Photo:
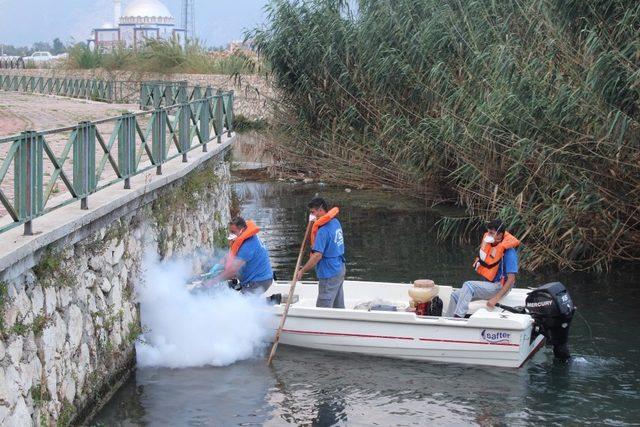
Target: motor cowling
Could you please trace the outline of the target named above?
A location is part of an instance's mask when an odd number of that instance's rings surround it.
[[[576,309],[570,296],[567,290],[563,284],[559,282],[553,282],[541,286],[531,291],[527,296],[525,303],[527,311],[533,318],[540,331],[550,342],[553,346],[554,356],[559,359],[567,361],[570,357],[570,353],[568,347],[568,335],[571,322]]]

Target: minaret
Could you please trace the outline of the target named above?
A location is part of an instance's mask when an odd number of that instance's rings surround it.
[[[114,28],[118,28],[120,18],[122,13],[121,10],[121,0],[114,0]]]

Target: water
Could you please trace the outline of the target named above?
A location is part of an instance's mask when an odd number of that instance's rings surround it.
[[[568,286],[580,314],[573,322],[570,342],[574,358],[569,364],[554,362],[550,349],[543,349],[521,369],[512,369],[411,362],[281,347],[272,368],[266,368],[264,359],[239,362],[230,366],[181,369],[140,368],[106,406],[93,422],[105,425],[376,425],[475,425],[604,424],[617,425],[640,424],[640,340],[636,331],[640,315],[639,270],[627,267],[606,275],[580,273],[520,275],[518,286],[532,286],[558,279]],[[348,277],[353,279],[408,281],[418,278],[431,278],[442,284],[458,284],[472,276],[470,269],[473,246],[437,243],[433,226],[442,212],[425,210],[421,206],[394,195],[355,191],[351,193],[319,186],[282,183],[242,183],[235,186],[242,199],[242,214],[261,225],[277,273],[283,278],[290,278],[304,230],[306,202],[317,192],[339,205],[347,245]],[[241,323],[229,327],[242,328]]]

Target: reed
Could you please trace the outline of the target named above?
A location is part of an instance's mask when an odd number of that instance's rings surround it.
[[[280,134],[278,150],[298,168],[310,170],[337,182],[351,182],[364,186],[381,186],[421,197],[434,203],[454,200],[467,208],[468,217],[443,219],[439,232],[443,238],[498,215],[507,221],[514,233],[524,238],[523,262],[533,269],[548,265],[572,269],[608,269],[615,261],[640,261],[640,127],[638,122],[640,90],[640,3],[634,0],[468,0],[361,0],[354,2],[333,0],[273,1],[268,5],[269,22],[249,35],[269,65],[280,99],[273,124]]]
[[[150,39],[145,41],[143,45],[136,49],[117,47],[112,50],[104,51],[89,49],[85,44],[80,43],[70,48],[67,67],[74,69],[89,69],[102,68],[112,71],[119,70],[135,72],[152,72],[166,74],[178,73],[183,74],[220,74],[236,76],[251,74],[261,74],[267,71],[261,61],[242,52],[235,52],[223,55],[208,50],[197,41],[191,42],[185,47],[180,44],[177,39],[163,40]]]

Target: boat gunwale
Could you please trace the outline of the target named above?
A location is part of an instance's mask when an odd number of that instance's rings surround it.
[[[535,321],[529,314],[514,314],[503,310],[499,312],[487,310],[488,313],[498,313],[502,318],[473,316],[469,318],[452,318],[441,316],[418,316],[414,312],[394,311],[383,311],[357,310],[353,308],[346,308],[342,309],[334,308],[317,307],[308,305],[298,305],[303,299],[291,304],[287,317],[315,318],[321,320],[331,320],[384,323],[405,324],[419,326],[429,326],[452,327],[468,329],[500,329],[518,331],[524,331],[532,327]],[[395,286],[412,287],[411,283],[376,282],[352,280],[344,280],[349,284]],[[300,281],[296,285],[313,286],[318,286],[318,281]],[[285,303],[273,306],[277,315],[281,317]],[[275,286],[289,287],[291,283],[283,281],[274,281]],[[264,295],[274,294],[274,287],[271,287]],[[499,326],[495,325],[496,320],[505,324]],[[518,291],[528,293],[528,290],[522,288]]]
[[[521,315],[507,314],[504,319],[486,318],[477,318],[459,319],[435,316],[418,316],[412,312],[375,312],[362,310],[296,306],[292,304],[286,317],[297,317],[309,319],[349,321],[356,322],[367,322],[384,323],[405,324],[419,326],[436,326],[455,327],[469,329],[500,329],[522,331],[529,329],[533,324],[533,319],[527,315]],[[284,303],[274,306],[279,317],[284,309]],[[511,316],[524,316],[529,317],[522,323]],[[498,320],[506,323],[498,327],[489,323]],[[469,324],[470,319],[473,323]]]

